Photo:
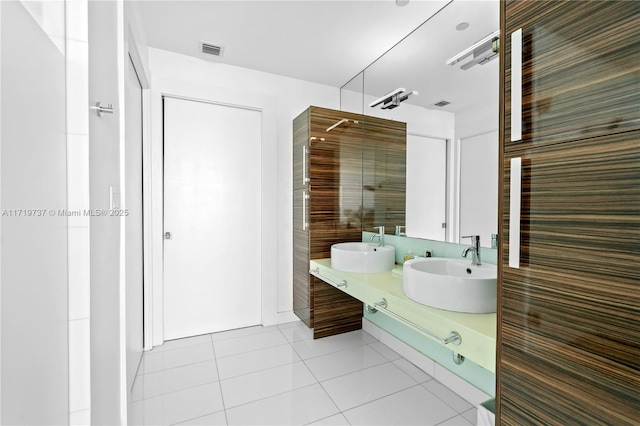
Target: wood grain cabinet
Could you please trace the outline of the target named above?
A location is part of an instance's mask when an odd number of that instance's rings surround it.
[[[640,418],[640,68],[639,6],[637,2],[611,1],[512,1],[501,2],[502,66],[501,80],[502,102],[500,234],[503,238],[500,252],[499,277],[497,417],[502,425],[545,424],[637,424]],[[512,122],[513,115],[522,117],[520,122]],[[522,129],[513,136],[512,126]],[[512,80],[520,85],[512,90]]]
[[[386,173],[379,172],[374,179],[381,189],[380,193],[397,193],[380,198],[379,204],[366,210],[373,220],[392,220],[395,225],[404,225],[406,141],[406,124],[399,122],[317,107],[310,107],[293,120],[293,191],[294,195],[293,242],[293,305],[295,314],[314,331],[314,338],[361,329],[362,303],[341,291],[309,274],[309,259],[330,258],[331,245],[338,242],[361,241],[365,218],[363,202],[363,175],[364,157],[369,156],[390,158]],[[375,208],[391,212],[376,216]],[[402,206],[401,213],[393,210],[398,203]],[[386,199],[394,208],[381,205]],[[387,225],[387,221],[375,225]],[[395,182],[393,187],[387,182]]]

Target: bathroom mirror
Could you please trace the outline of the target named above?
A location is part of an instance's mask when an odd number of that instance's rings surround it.
[[[486,62],[468,66],[474,58],[474,52],[451,67],[445,62],[499,30],[499,1],[466,1],[454,0],[341,88],[341,109],[400,121],[407,122],[407,155],[406,236],[443,241],[466,243],[461,237],[467,235],[480,235],[482,246],[491,247],[491,234],[497,233],[498,129],[499,62],[497,55]],[[369,104],[399,87],[405,89],[405,93],[417,92],[396,105],[382,103],[372,108]],[[475,51],[475,57],[487,59],[493,55],[490,36],[489,41]]]

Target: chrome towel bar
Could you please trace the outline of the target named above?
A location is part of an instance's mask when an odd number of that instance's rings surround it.
[[[345,280],[343,280],[339,283],[337,283],[330,279],[326,277],[321,276],[319,269],[320,268],[314,268],[309,271],[311,274],[319,278],[333,286],[339,288],[347,288],[349,283]]]
[[[452,343],[457,346],[461,344],[462,339],[459,333],[455,331],[451,331],[447,337],[441,337],[429,330],[387,309],[387,301],[383,298],[380,302],[376,302],[372,307],[367,306],[367,310],[371,313],[375,313],[376,311],[380,311],[404,323],[421,332],[430,336],[444,344]]]

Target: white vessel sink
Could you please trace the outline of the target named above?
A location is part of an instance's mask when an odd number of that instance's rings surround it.
[[[385,272],[391,270],[395,265],[395,250],[393,246],[380,246],[375,243],[353,242],[333,244],[331,250],[331,268],[346,272],[371,273]]]
[[[477,266],[466,260],[439,258],[419,258],[406,261],[403,268],[403,290],[406,296],[415,301],[428,306],[451,311],[471,313],[489,313],[496,312],[497,304],[497,290],[496,283],[497,271],[495,265],[484,264]]]

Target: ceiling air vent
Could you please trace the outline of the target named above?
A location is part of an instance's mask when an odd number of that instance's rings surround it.
[[[219,46],[204,42],[200,42],[201,47],[201,51],[203,54],[210,55],[218,57],[222,56],[222,52],[223,48]]]
[[[443,107],[450,104],[450,102],[443,100],[442,100],[438,102],[433,105],[440,107]]]

